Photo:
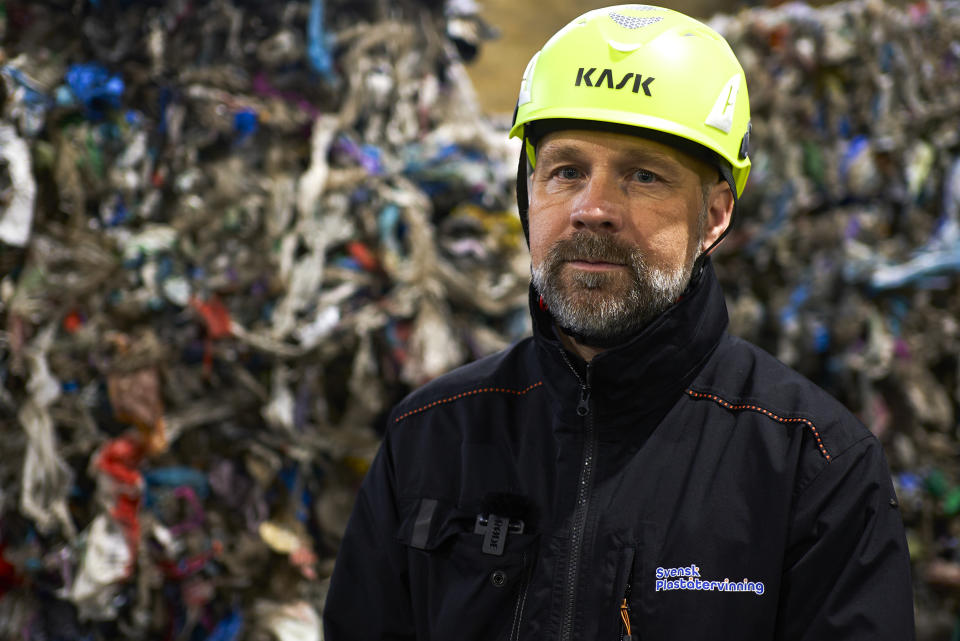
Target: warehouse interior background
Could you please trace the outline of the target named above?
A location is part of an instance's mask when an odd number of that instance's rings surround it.
[[[529,265],[513,195],[517,147],[504,136],[523,68],[548,35],[598,3],[443,0],[141,0],[0,0],[0,639],[86,641],[129,639],[319,641],[324,595],[353,496],[378,446],[389,407],[417,385],[526,335]],[[960,33],[960,2],[950,0],[753,3],[686,1],[669,5],[710,22],[727,37],[746,69],[753,112],[753,167],[735,229],[715,255],[735,332],[804,373],[848,406],[884,444],[909,536],[919,641],[960,639]]]

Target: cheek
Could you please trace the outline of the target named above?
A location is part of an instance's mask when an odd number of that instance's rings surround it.
[[[690,222],[684,210],[665,212],[660,212],[655,216],[648,210],[645,215],[634,218],[633,239],[636,244],[649,255],[652,260],[660,264],[673,263],[678,257],[685,259],[691,245],[696,243],[696,221]]]
[[[535,268],[541,265],[549,248],[549,244],[541,237],[535,234],[531,228],[530,241],[530,256],[531,266]]]
[[[541,210],[534,211],[532,207],[528,215],[530,242],[530,252],[532,264],[536,266],[540,264],[551,246],[556,242],[563,230],[563,225],[558,223],[557,217]]]

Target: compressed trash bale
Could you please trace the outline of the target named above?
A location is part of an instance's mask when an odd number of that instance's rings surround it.
[[[1,4],[0,180],[0,420],[8,437],[0,445],[0,637],[102,639],[137,638],[318,638],[324,587],[356,488],[376,449],[384,413],[413,386],[523,335],[527,271],[521,230],[510,214],[515,149],[480,112],[457,52],[478,47],[491,31],[468,4],[311,1],[274,5],[238,1],[122,3],[5,2]]]

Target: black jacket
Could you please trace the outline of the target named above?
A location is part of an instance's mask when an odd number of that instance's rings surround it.
[[[627,616],[634,640],[826,641],[908,641],[914,638],[910,571],[903,528],[882,447],[869,431],[834,399],[759,348],[726,334],[727,316],[722,293],[709,262],[701,277],[681,300],[630,342],[600,354],[588,366],[564,350],[551,332],[549,317],[534,305],[534,336],[502,352],[461,368],[418,389],[395,408],[382,447],[360,491],[338,558],[324,612],[325,641],[400,639],[450,641],[623,639]]]

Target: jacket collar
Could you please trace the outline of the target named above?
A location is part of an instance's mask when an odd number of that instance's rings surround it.
[[[574,416],[582,385],[589,383],[592,410],[599,423],[617,424],[645,417],[661,416],[687,388],[715,348],[727,327],[728,319],[724,297],[711,262],[708,258],[699,276],[688,288],[681,299],[629,340],[596,356],[589,365],[573,353],[565,350],[554,332],[552,316],[540,307],[538,295],[532,286],[530,298],[534,335],[545,385],[563,416]]]

